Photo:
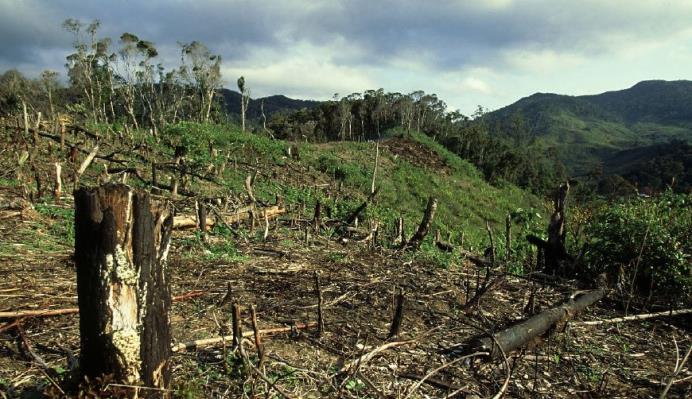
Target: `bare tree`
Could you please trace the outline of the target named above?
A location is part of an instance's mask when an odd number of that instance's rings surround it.
[[[241,96],[241,121],[242,131],[245,132],[246,120],[246,113],[250,98],[250,94],[249,90],[245,85],[245,80],[242,75],[237,81],[238,88],[240,92]]]

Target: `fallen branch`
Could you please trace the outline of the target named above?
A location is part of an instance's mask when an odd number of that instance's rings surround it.
[[[575,299],[571,299],[567,302],[557,307],[545,311],[489,337],[484,337],[479,339],[472,343],[471,348],[476,351],[486,351],[490,352],[492,357],[498,357],[503,353],[508,353],[524,346],[536,339],[542,336],[552,328],[557,325],[568,320],[573,316],[604,297],[606,293],[606,288],[600,288],[592,291],[587,291]]]
[[[404,397],[404,399],[408,399],[417,389],[433,375],[441,370],[461,361],[468,358],[482,355],[486,356],[490,353],[486,352],[476,352],[468,355],[462,356],[451,361],[445,363],[429,372],[412,386],[408,393]]]
[[[79,313],[79,308],[73,308],[50,309],[38,310],[28,310],[12,311],[0,312],[0,319],[15,319],[26,318],[45,317],[62,315]],[[184,300],[201,296],[205,294],[205,292],[200,290],[194,290],[171,298],[173,302],[183,301]]]
[[[86,170],[98,153],[99,147],[98,143],[91,151],[84,160],[81,164],[77,172],[77,176],[81,176]]]
[[[436,378],[432,377],[425,379],[425,376],[419,374],[413,373],[405,373],[401,374],[397,374],[398,377],[415,381],[419,381],[423,380],[423,382],[429,385],[440,389],[446,391],[455,391],[463,388]]]
[[[222,336],[197,340],[173,345],[171,351],[176,352],[214,345],[219,343],[233,340],[232,334],[227,336]],[[316,327],[318,323],[314,322],[308,323],[296,323],[295,325],[287,327],[282,327],[259,330],[258,333],[261,336],[266,336],[306,329]],[[255,333],[254,331],[249,331],[242,333],[242,338],[253,337]]]
[[[577,325],[595,325],[606,324],[631,321],[644,320],[648,319],[669,316],[675,316],[688,314],[692,314],[692,308],[684,309],[672,311],[665,311],[653,313],[642,314],[616,318],[601,320],[583,321],[574,323]]]
[[[16,311],[0,312],[0,319],[10,318],[8,319],[21,318],[44,317],[78,313],[80,309],[76,308],[66,308],[62,309],[55,309],[33,310]]]
[[[174,216],[173,228],[177,230],[186,229],[199,228],[198,223],[195,217],[186,215]],[[252,209],[249,207],[240,208],[236,213],[226,215],[221,218],[224,224],[228,225],[249,219]],[[266,212],[267,219],[272,219],[286,213],[286,209],[276,206],[272,206],[264,209],[259,213]],[[216,221],[208,217],[207,222],[207,227],[209,228],[213,227]]]
[[[373,358],[381,352],[391,348],[407,345],[418,341],[416,340],[409,340],[405,341],[395,341],[386,343],[378,347],[354,360],[343,365],[337,374],[344,373],[352,367],[356,365],[361,365],[365,363]]]

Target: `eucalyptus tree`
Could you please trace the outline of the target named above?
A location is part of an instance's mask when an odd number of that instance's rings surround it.
[[[190,43],[182,44],[181,59],[182,63],[180,73],[195,90],[199,99],[199,104],[198,117],[201,122],[207,122],[209,119],[212,105],[216,91],[221,87],[221,56],[213,54],[205,45],[197,41],[194,41]]]
[[[120,37],[120,42],[121,46],[118,52],[119,57],[118,70],[118,78],[121,83],[119,90],[125,110],[136,129],[140,127],[135,113],[135,109],[137,77],[137,69],[139,66],[139,58],[141,53],[138,48],[139,38],[134,34],[125,32]]]
[[[47,97],[49,106],[49,118],[55,118],[55,113],[53,99],[53,94],[58,86],[58,79],[57,81],[58,74],[56,71],[48,70],[44,70],[41,74],[41,85]]]
[[[95,36],[100,26],[100,20],[95,20],[88,24],[83,23],[77,19],[70,18],[64,21],[63,28],[74,35],[73,45],[75,52],[67,56],[67,63],[68,75],[73,86],[83,94],[86,100],[89,115],[94,122],[98,122],[105,116],[101,109],[102,94],[101,91],[104,85],[98,73],[98,69],[102,66],[100,63],[99,42]]]

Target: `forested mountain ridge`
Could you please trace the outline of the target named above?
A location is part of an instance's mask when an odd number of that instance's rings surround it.
[[[306,108],[312,108],[319,105],[320,101],[295,99],[282,95],[273,95],[265,97],[253,98],[249,99],[246,115],[249,119],[260,119],[262,116],[262,106],[264,109],[264,113],[267,118],[278,112],[287,111],[294,111]],[[233,90],[223,88],[218,91],[218,94],[221,98],[222,106],[224,111],[230,114],[240,115],[241,111],[241,93]]]
[[[583,174],[599,168],[601,164],[612,165],[610,159],[619,151],[668,142],[675,139],[689,142],[692,138],[692,81],[681,80],[677,81],[649,80],[641,82],[625,90],[611,91],[596,95],[572,96],[543,93],[534,94],[484,116],[483,121],[494,136],[509,138],[518,142],[539,142],[556,149],[558,155],[572,174]]]

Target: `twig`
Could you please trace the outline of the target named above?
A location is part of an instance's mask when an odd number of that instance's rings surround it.
[[[457,358],[449,362],[447,362],[436,368],[427,373],[422,379],[418,381],[404,397],[404,399],[408,399],[424,382],[439,371],[443,369],[470,357],[483,356],[488,356],[490,352],[477,352]]]
[[[675,381],[675,377],[681,372],[689,358],[692,351],[692,344],[690,344],[686,353],[681,362],[678,362],[679,358],[679,351],[676,351],[678,357],[676,361],[676,367],[669,379],[669,380],[663,391],[662,391],[658,399],[664,399],[666,396],[670,388]]]
[[[79,313],[79,308],[62,308],[60,309],[28,310],[10,311],[0,312],[0,319],[14,319],[25,318],[44,317],[55,316]],[[176,296],[172,297],[172,301],[176,302],[205,295],[206,292],[199,290],[195,290]]]
[[[491,335],[495,343],[498,347],[505,363],[507,374],[506,378],[502,386],[496,395],[494,395],[492,399],[498,399],[502,397],[508,386],[511,376],[511,372],[509,362],[507,357],[504,351],[497,341],[494,335]]]

